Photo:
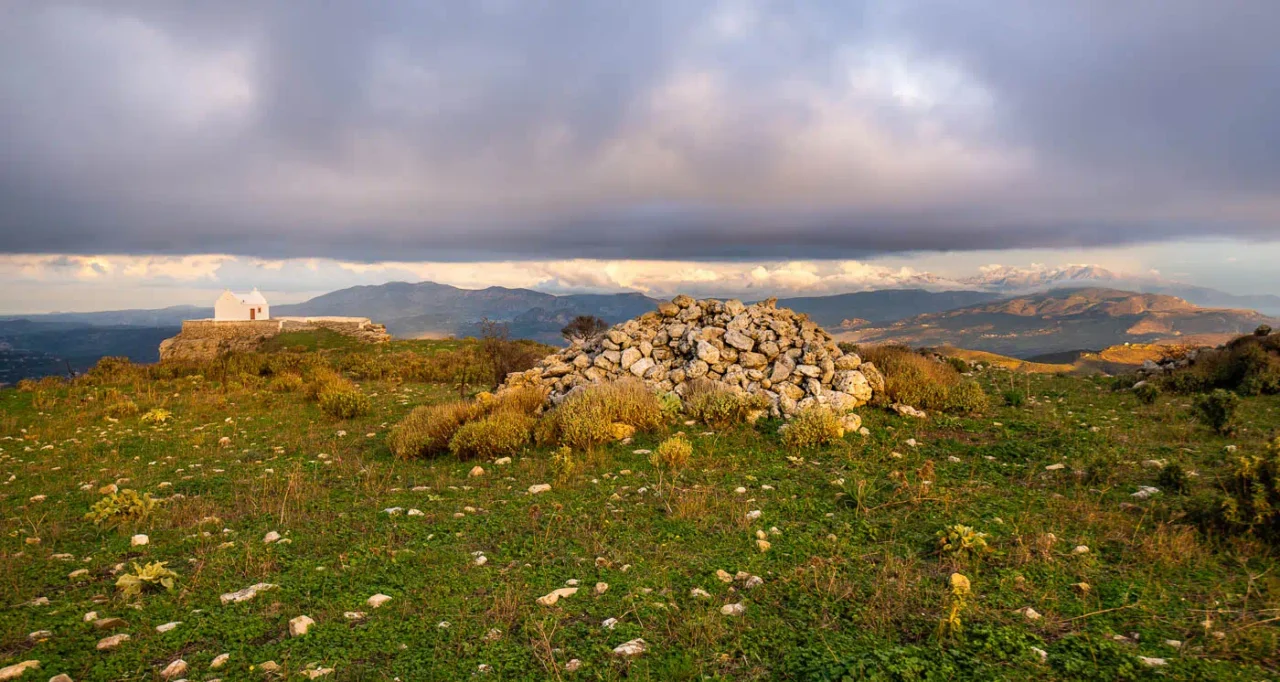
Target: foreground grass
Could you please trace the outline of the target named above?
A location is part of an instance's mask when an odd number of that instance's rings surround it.
[[[1228,441],[1192,423],[1183,397],[1164,397],[1150,407],[1092,380],[1044,375],[1010,379],[998,370],[981,377],[994,396],[1014,385],[1031,396],[1021,408],[995,407],[982,417],[913,419],[862,409],[870,433],[818,451],[791,453],[780,448],[776,421],[720,433],[678,423],[694,443],[694,458],[682,472],[657,471],[646,455],[668,432],[576,455],[572,475],[537,449],[471,478],[472,461],[394,461],[383,442],[388,428],[414,407],[457,394],[452,386],[370,381],[361,384],[376,406],[371,416],[343,421],[326,416],[300,394],[231,388],[191,378],[123,385],[142,412],[162,406],[174,414],[166,425],[144,425],[137,416],[109,420],[97,398],[103,387],[84,384],[38,392],[0,391],[0,615],[0,667],[28,659],[42,661],[30,680],[65,672],[76,680],[151,680],[175,658],[189,663],[188,679],[264,679],[262,663],[274,660],[288,676],[324,667],[332,680],[583,679],[1226,679],[1255,680],[1276,677],[1280,581],[1273,551],[1248,538],[1212,538],[1180,522],[1187,498],[1165,491],[1144,500],[1131,495],[1158,475],[1146,460],[1169,460],[1195,472],[1192,494],[1209,494],[1229,469],[1228,443],[1251,453],[1280,425],[1277,397],[1245,400],[1240,434]],[[168,500],[140,526],[104,532],[81,518],[111,482]],[[114,567],[162,560],[179,574],[175,590],[150,592],[132,604],[116,596]],[[988,533],[989,555],[965,558],[938,555],[935,534],[955,523]],[[952,571],[969,577],[973,594],[960,614],[963,631],[939,635]],[[221,605],[219,595],[262,582],[280,585],[244,603]],[[534,601],[572,579],[583,589],[552,607]],[[650,649],[635,660],[614,657],[613,647],[643,637]],[[82,618],[89,611],[127,621],[122,630],[99,631]],[[303,614],[316,621],[306,636],[289,637],[288,621]],[[717,570],[761,577],[760,586],[721,582]],[[96,651],[99,639],[123,631],[132,638],[113,651]],[[393,598],[379,609],[365,604],[377,592]],[[225,668],[208,670],[215,655],[231,654]],[[131,547],[134,532],[149,534],[149,545]],[[739,602],[743,615],[723,615],[720,607]],[[449,348],[422,341],[423,352],[447,352]],[[1138,656],[1165,659],[1161,667],[1144,665]],[[552,490],[530,495],[528,487],[545,482]],[[290,542],[264,544],[271,530]],[[163,634],[155,626],[181,621]]]

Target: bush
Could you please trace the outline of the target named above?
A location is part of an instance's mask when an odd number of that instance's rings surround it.
[[[460,459],[484,458],[488,459],[517,454],[529,441],[535,420],[531,417],[516,411],[509,410],[496,412],[479,420],[464,424],[458,428],[449,442],[449,451]]]
[[[1257,336],[1264,337],[1269,335],[1272,333],[1272,329],[1269,325],[1263,324],[1255,329],[1254,335]]]
[[[1003,394],[1004,401],[1007,406],[1017,408],[1024,406],[1025,402],[1025,395],[1023,392],[1015,390],[1006,390]]]
[[[883,345],[861,347],[863,361],[875,364],[885,378],[885,391],[876,397],[877,402],[908,404],[922,409],[949,412],[978,412],[988,407],[988,398],[977,383],[963,378],[952,365],[918,353],[904,346]]]
[[[172,414],[169,410],[162,408],[153,408],[143,415],[140,420],[143,423],[154,424],[158,425],[166,423],[172,418]]]
[[[475,402],[463,401],[452,401],[416,408],[391,430],[388,439],[388,445],[395,456],[402,459],[411,459],[438,455],[448,451],[450,442],[458,429],[467,422],[477,418],[483,414],[483,408]]]
[[[1177,494],[1186,494],[1190,489],[1190,480],[1185,470],[1179,465],[1175,463],[1169,463],[1162,467],[1157,478],[1157,482],[1162,490]]]
[[[340,385],[349,382],[339,372],[325,365],[316,365],[308,369],[304,395],[309,399],[318,399],[320,394],[331,385]]]
[[[285,393],[294,392],[302,389],[305,383],[300,375],[292,373],[283,373],[274,377],[270,382],[269,387],[271,391],[279,393]]]
[[[972,366],[968,362],[961,358],[955,357],[946,357],[945,359],[948,364],[959,373],[962,374],[968,373],[972,371]]]
[[[513,412],[525,415],[535,415],[541,411],[546,401],[546,391],[539,386],[523,386],[509,389],[494,397],[492,403],[487,410],[491,412]]]
[[[1240,402],[1239,396],[1229,391],[1217,389],[1210,393],[1197,396],[1193,405],[1194,412],[1200,421],[1220,435],[1228,435],[1234,431],[1234,424],[1235,414]]]
[[[104,410],[107,415],[114,418],[121,418],[136,415],[141,410],[135,402],[121,394],[118,394],[106,400]]]
[[[1142,404],[1149,405],[1153,405],[1159,396],[1160,392],[1159,388],[1151,382],[1147,382],[1137,386],[1133,390],[1135,396]]]
[[[125,489],[107,495],[92,506],[84,518],[99,527],[113,528],[136,524],[148,518],[158,503],[149,493],[142,495],[131,489]]]
[[[782,434],[782,441],[785,446],[792,449],[800,449],[811,448],[834,443],[842,438],[843,430],[840,420],[832,410],[824,406],[811,406],[800,411],[786,424]]]
[[[692,454],[693,450],[691,443],[682,435],[677,435],[666,439],[654,450],[650,457],[650,461],[655,467],[664,468],[672,471],[676,471],[686,466]]]
[[[1186,367],[1177,369],[1163,380],[1164,388],[1181,393],[1204,392],[1219,388],[1233,390],[1243,395],[1280,394],[1280,335],[1272,334],[1266,336],[1250,335],[1238,337],[1220,349],[1206,349],[1199,351],[1193,363]]]
[[[713,428],[721,429],[749,422],[762,415],[769,406],[768,399],[762,395],[749,395],[736,393],[727,384],[700,378],[689,383],[685,390],[685,410],[689,416]]]
[[[344,381],[340,383],[330,383],[319,393],[318,398],[321,409],[332,416],[344,419],[353,418],[367,414],[372,411],[372,402],[354,383]]]
[[[1238,458],[1232,475],[1225,485],[1227,496],[1221,503],[1220,522],[1229,529],[1253,532],[1273,543],[1280,543],[1280,437],[1276,437],[1268,446],[1265,453],[1260,456],[1246,456]]]
[[[657,396],[638,380],[624,379],[608,383],[591,385],[569,395],[558,407],[543,418],[544,422],[537,430],[539,444],[563,444],[579,450],[588,449],[615,440],[614,423],[622,423],[641,431],[652,430],[663,423],[662,406]]]
[[[989,551],[989,547],[986,539],[988,535],[966,525],[954,524],[937,533],[939,550],[943,555],[964,558],[978,556]]]

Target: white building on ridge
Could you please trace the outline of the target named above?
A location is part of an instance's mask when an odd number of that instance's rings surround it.
[[[214,304],[214,321],[236,321],[265,320],[270,319],[269,306],[265,298],[255,287],[252,292],[246,294],[233,292],[229,290],[224,291]]]

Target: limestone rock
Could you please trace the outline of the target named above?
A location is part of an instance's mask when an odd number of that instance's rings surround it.
[[[613,654],[618,657],[625,658],[633,658],[641,655],[647,650],[647,644],[642,638],[637,638],[624,643],[618,646],[613,649]]]
[[[123,643],[131,638],[130,634],[124,633],[113,635],[100,639],[96,645],[97,650],[102,651],[112,650],[119,647]]]
[[[187,671],[189,667],[185,660],[181,659],[177,659],[168,664],[160,673],[161,677],[167,680],[179,677]]]
[[[289,620],[289,632],[291,637],[299,637],[307,634],[311,626],[316,622],[307,615],[302,615]]]
[[[12,680],[19,679],[28,670],[38,669],[41,663],[37,660],[27,660],[22,662],[1,668],[0,669],[0,680]]]
[[[543,606],[553,606],[562,598],[568,597],[574,595],[578,591],[578,587],[567,587],[557,589],[537,599],[536,603]]]

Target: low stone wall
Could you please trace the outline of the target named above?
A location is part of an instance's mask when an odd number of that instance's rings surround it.
[[[180,334],[160,343],[160,361],[204,361],[229,353],[255,350],[267,339],[286,332],[326,329],[370,343],[381,343],[390,339],[383,325],[372,322],[369,318],[347,317],[288,317],[251,321],[222,321],[207,319],[184,321]]]

